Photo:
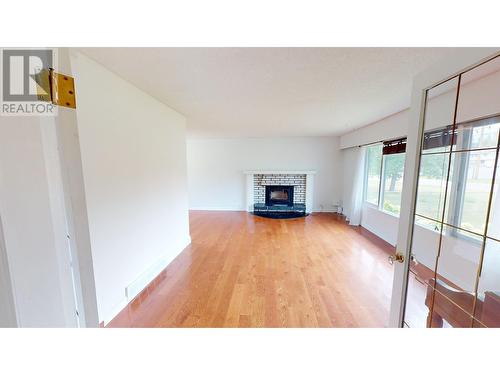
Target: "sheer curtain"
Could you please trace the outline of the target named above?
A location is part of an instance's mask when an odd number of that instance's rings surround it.
[[[363,200],[363,191],[365,162],[365,149],[361,147],[354,147],[349,149],[345,150],[344,157],[344,173],[343,206],[344,214],[350,225],[357,226],[361,225],[361,219]]]

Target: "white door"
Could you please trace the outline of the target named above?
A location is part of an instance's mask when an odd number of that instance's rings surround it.
[[[41,133],[45,159],[46,171],[48,178],[48,190],[50,197],[50,207],[52,218],[52,222],[54,233],[54,241],[59,271],[60,289],[65,319],[65,327],[79,327],[83,324],[80,322],[78,308],[79,296],[77,292],[79,289],[76,284],[74,262],[69,233],[69,229],[65,196],[57,136],[56,123],[52,118],[48,117],[40,120],[41,124],[40,129]]]
[[[500,147],[500,60],[498,49],[471,49],[458,52],[454,58],[435,66],[415,77],[413,86],[406,154],[405,172],[396,256],[390,259],[394,266],[394,277],[389,326],[394,327],[461,327],[500,326],[500,216],[495,212],[500,212],[500,198],[496,199],[500,178],[498,156]]]

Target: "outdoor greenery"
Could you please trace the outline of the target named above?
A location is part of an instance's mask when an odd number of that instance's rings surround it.
[[[402,186],[404,167],[405,157],[405,153],[397,153],[399,154],[384,155],[384,169],[383,167],[384,179],[383,204],[383,209],[388,212],[396,214],[400,213],[401,199]]]
[[[421,166],[419,176],[417,202],[417,213],[436,220],[441,220],[444,195],[445,181],[449,158],[449,154],[432,154],[428,155],[424,154],[421,159]]]
[[[447,171],[449,159],[449,154],[431,154],[429,155],[423,154],[421,160],[420,176],[429,178],[433,179],[437,179],[441,180],[444,176],[446,171]]]
[[[395,192],[396,188],[396,183],[403,177],[404,169],[405,158],[405,154],[397,154],[393,155],[387,155],[384,167],[384,174],[387,185],[387,180],[390,180],[389,187],[386,187],[387,191],[391,192]]]

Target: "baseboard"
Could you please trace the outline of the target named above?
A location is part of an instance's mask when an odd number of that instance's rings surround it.
[[[125,287],[125,297],[113,308],[111,312],[107,314],[102,321],[105,326],[120,313],[131,302],[159,276],[167,267],[191,242],[191,237],[187,236],[176,248],[180,250],[164,255],[156,261],[131,283]]]
[[[190,207],[189,210],[192,211],[246,211],[246,208],[244,207]]]
[[[102,326],[105,326],[115,318],[128,304],[129,303],[126,298],[124,298],[117,304],[115,306],[110,313],[107,314],[102,320]]]
[[[327,213],[339,213],[339,206],[337,205],[330,205],[332,206],[326,205],[319,205],[319,207],[313,207],[312,212],[315,213],[322,213],[320,212]],[[329,206],[329,208],[325,208],[325,206]]]
[[[390,247],[395,249],[396,245],[389,242],[384,239],[374,232],[367,228],[361,225],[356,228],[360,231],[359,232],[366,236],[373,238],[374,238],[378,241],[383,242],[386,247]],[[393,254],[393,252],[390,253]]]
[[[375,228],[372,226],[362,222],[360,225],[363,228],[382,240],[390,245],[395,247],[397,243],[393,243],[387,240],[386,238],[382,237],[377,228]]]
[[[179,251],[170,253],[160,258],[145,271],[141,275],[125,288],[125,294],[127,303],[133,300],[142,290],[148,286],[150,282],[156,278],[171,262],[174,258],[188,246],[191,242],[191,238],[189,235],[184,241],[177,246],[180,250]]]
[[[191,211],[219,211],[246,212],[246,208],[242,207],[236,208],[238,207],[192,207],[188,209]],[[315,213],[338,213],[338,209],[332,208],[334,209],[314,209],[310,212]]]

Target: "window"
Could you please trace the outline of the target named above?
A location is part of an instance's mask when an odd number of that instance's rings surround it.
[[[383,171],[382,208],[384,211],[399,215],[400,211],[403,176],[404,172],[405,153],[395,153],[397,154],[383,155]]]
[[[400,211],[406,147],[406,138],[405,138],[366,147],[365,193],[365,201],[372,204],[376,205],[379,209],[389,213],[399,215]]]
[[[379,202],[379,198],[382,160],[382,144],[378,144],[376,145],[368,146],[366,149],[366,159],[365,182],[365,201],[378,206]]]

